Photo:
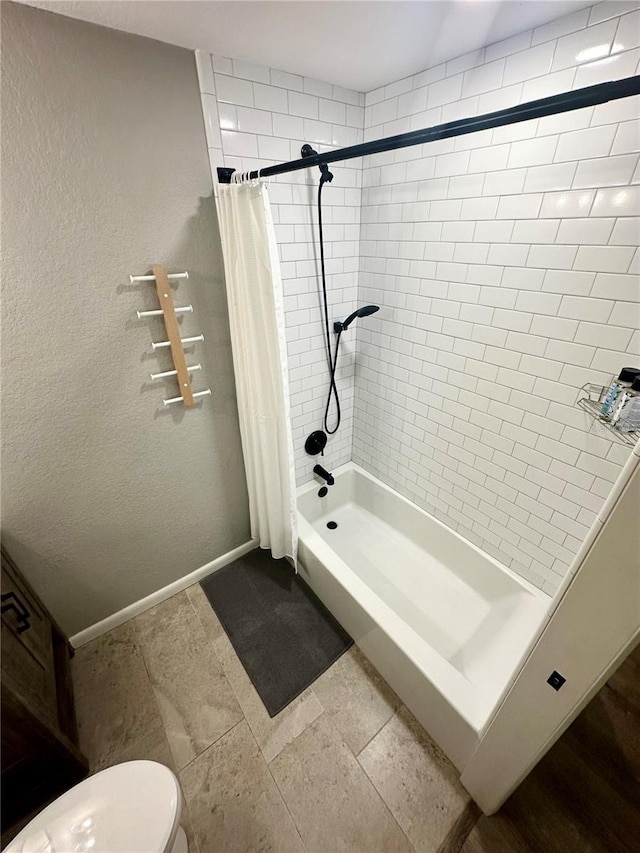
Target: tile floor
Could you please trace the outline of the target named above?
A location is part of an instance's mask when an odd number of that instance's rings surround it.
[[[188,836],[190,853],[213,853],[253,851],[284,853],[387,853],[454,853],[462,844],[475,810],[457,779],[457,772],[357,647],[353,647],[278,716],[270,719],[202,590],[196,585],[78,650],[72,662],[81,745],[94,771],[124,760],[148,758],[167,764],[178,774],[184,795],[183,824]]]

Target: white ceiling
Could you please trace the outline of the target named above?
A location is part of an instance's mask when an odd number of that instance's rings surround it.
[[[277,68],[365,92],[592,4],[581,0],[388,0],[259,0],[67,0],[20,0],[34,6],[166,42]]]

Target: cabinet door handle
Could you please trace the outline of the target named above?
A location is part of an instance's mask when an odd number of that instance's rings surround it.
[[[15,611],[16,617],[18,624],[17,633],[22,633],[31,627],[29,620],[31,614],[15,592],[11,591],[0,596],[0,600],[2,604],[0,608],[0,613],[4,613],[11,610]]]

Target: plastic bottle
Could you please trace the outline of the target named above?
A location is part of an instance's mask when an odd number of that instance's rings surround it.
[[[623,432],[628,432],[640,430],[640,375],[634,379],[629,392],[625,392],[625,400],[615,424],[618,429]]]
[[[620,416],[620,412],[617,405],[620,401],[618,399],[620,394],[625,392],[631,388],[633,382],[640,374],[640,368],[626,368],[622,368],[617,378],[610,386],[602,404],[601,414],[606,420],[613,419],[613,414],[618,410],[618,419]]]

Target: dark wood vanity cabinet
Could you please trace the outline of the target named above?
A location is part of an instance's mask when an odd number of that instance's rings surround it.
[[[87,761],[79,749],[69,662],[73,651],[64,635],[3,548],[1,554],[1,757],[2,841],[4,845],[25,820],[51,800],[86,776],[88,772]]]

